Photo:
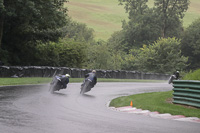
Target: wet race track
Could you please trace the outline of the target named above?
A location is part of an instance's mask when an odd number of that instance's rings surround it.
[[[172,86],[165,83],[98,83],[91,91],[84,95],[79,95],[81,83],[69,83],[67,90],[61,90],[52,94],[48,93],[49,85],[35,86],[21,86],[4,88],[6,87],[0,87],[0,133],[105,133],[103,132],[110,133],[200,133],[200,124],[190,122],[176,121],[150,117],[142,115],[125,113],[114,111],[107,107],[107,103],[112,99],[121,96],[146,92],[161,91],[167,91],[172,89]]]

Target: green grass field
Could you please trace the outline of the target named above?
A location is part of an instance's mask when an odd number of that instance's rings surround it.
[[[71,16],[73,20],[83,23],[87,24],[87,26],[94,29],[95,31],[95,35],[97,40],[99,39],[106,40],[110,37],[113,32],[121,30],[122,25],[121,21],[125,19],[126,20],[128,19],[128,15],[125,11],[123,6],[117,5],[119,4],[118,0],[69,0],[69,3],[65,4],[68,8],[69,12],[69,16]],[[189,0],[191,1],[191,3],[187,12],[183,20],[183,24],[185,28],[186,27],[190,25],[194,20],[200,17],[200,0]],[[153,5],[154,0],[149,0],[148,4],[151,8]]]
[[[29,78],[28,77],[24,78],[0,78],[0,86],[13,85],[20,85],[37,84],[43,84],[50,83],[52,79],[53,78],[47,78],[37,77],[33,77]],[[102,78],[98,78],[98,82],[168,82],[164,80],[145,80],[129,79],[112,79]],[[82,78],[70,78],[70,83],[74,83],[83,82],[84,79]]]
[[[122,6],[119,6],[117,0],[71,0],[67,5],[69,11],[69,15],[71,16],[73,20],[87,24],[87,26],[94,29],[95,31],[95,35],[97,39],[101,39],[105,40],[109,38],[112,33],[121,29],[121,21],[125,19],[127,19],[127,15],[125,12],[125,11]]]
[[[173,115],[183,115],[189,117],[199,117],[200,119],[200,111],[198,108],[194,108],[180,105],[172,104],[172,95],[173,91],[168,91],[170,92],[157,92],[149,93],[139,94],[128,96],[120,97],[115,99],[111,101],[110,106],[117,107],[129,106],[131,101],[133,102],[133,106],[144,110],[157,111],[161,113],[169,113]]]

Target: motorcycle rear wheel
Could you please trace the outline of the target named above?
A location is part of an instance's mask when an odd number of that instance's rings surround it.
[[[90,82],[88,81],[86,81],[81,88],[80,94],[82,95],[83,94],[86,92],[89,92],[87,90],[89,86]]]

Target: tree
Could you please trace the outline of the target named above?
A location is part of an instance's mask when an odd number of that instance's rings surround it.
[[[3,30],[4,18],[5,7],[4,6],[4,0],[0,0],[0,49],[1,47],[1,42],[3,34]]]
[[[124,61],[122,63],[122,68],[120,69],[125,70],[133,70],[131,71],[137,70],[137,67],[135,65],[135,57],[139,51],[140,50],[134,49],[130,49],[129,54],[126,54],[124,58]]]
[[[149,8],[149,12],[144,13],[146,14],[134,16],[134,18],[130,19],[128,23],[124,22],[122,26],[124,35],[125,36],[124,41],[125,39],[126,44],[128,47],[128,49],[137,48],[143,47],[141,46],[144,44],[148,44],[152,43],[160,37],[159,30],[160,27],[159,26],[158,16],[154,10],[150,9]]]
[[[125,33],[121,30],[122,31],[118,31],[114,32],[108,40],[107,42],[110,50],[113,51],[115,50],[116,52],[121,51],[128,51],[129,48],[128,47],[126,44],[125,37]]]
[[[183,19],[184,15],[184,14],[187,10],[190,2],[189,0],[155,0],[155,8],[156,12],[160,14],[159,16],[161,23],[161,37],[169,37],[172,32],[173,34],[174,29],[178,28],[176,27],[180,28],[181,22],[180,20]]]
[[[188,69],[194,69],[192,70],[199,68],[200,66],[200,61],[199,63],[200,55],[200,18],[196,20],[184,31],[183,37],[182,35],[181,47],[182,53],[184,56],[188,56],[189,58],[188,62],[189,64]]]
[[[111,53],[109,52],[109,48],[106,43],[105,41],[99,40],[95,45],[91,45],[91,43],[88,50],[88,66],[87,66],[88,68],[97,69],[112,69],[113,66],[112,61]]]
[[[64,6],[64,4],[68,0],[48,0],[44,1],[40,0],[0,0],[0,39],[2,35],[2,40],[0,40],[1,44],[0,48],[8,51],[14,58],[9,60],[10,64],[14,65],[21,64],[25,58],[30,61],[29,57],[32,57],[28,51],[34,51],[34,47],[38,41],[42,42],[57,41],[62,36],[62,32],[61,28],[67,24],[67,10]],[[23,49],[30,49],[27,51],[23,51]]]
[[[122,25],[122,30],[125,36],[122,42],[125,42],[125,44],[129,49],[142,47],[143,43],[147,45],[154,42],[155,41],[159,38],[162,37],[166,38],[169,37],[174,37],[179,38],[181,33],[183,30],[181,18],[182,19],[184,15],[184,13],[187,9],[189,4],[189,0],[155,0],[155,4],[153,8],[149,8],[147,5],[148,0],[119,0],[120,4],[126,3],[125,4],[125,8],[126,10],[129,14],[129,21],[127,22],[124,21]]]
[[[122,4],[125,3],[125,6],[124,7],[127,13],[129,13],[129,19],[130,19],[135,16],[140,15],[141,15],[145,14],[146,10],[147,12],[149,8],[148,8],[147,4],[148,0],[119,0],[120,4],[120,5],[124,5]]]
[[[86,24],[80,23],[73,21],[72,22],[71,18],[67,25],[63,28],[64,36],[68,38],[72,38],[76,41],[82,41],[86,42],[90,43],[88,42],[93,42],[94,40],[94,30],[92,28],[88,28]]]
[[[54,66],[69,67],[82,68],[87,60],[87,48],[85,44],[81,42],[76,42],[70,39],[66,38],[61,40],[60,40],[57,42],[42,43],[37,45],[36,60],[35,64],[34,65],[50,66]]]
[[[160,39],[156,42],[151,45],[148,46],[144,45],[143,48],[141,48],[140,52],[135,57],[135,65],[138,69],[139,70],[144,72],[148,72],[167,73],[171,73],[177,70],[182,70],[186,67],[186,63],[188,59],[187,57],[181,55],[180,44],[180,40],[173,38],[162,38],[164,39]]]

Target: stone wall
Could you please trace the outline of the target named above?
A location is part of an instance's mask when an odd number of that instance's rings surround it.
[[[85,74],[90,72],[93,70],[87,69],[70,68],[64,67],[59,67],[41,66],[0,66],[0,77],[51,77],[57,74],[66,74],[66,73],[70,74],[72,78],[83,78]],[[147,79],[164,80],[168,80],[170,76],[170,75],[165,74],[151,73],[144,73],[136,71],[132,71],[116,70],[96,70],[97,72],[97,77],[100,78],[107,78],[126,79]]]

